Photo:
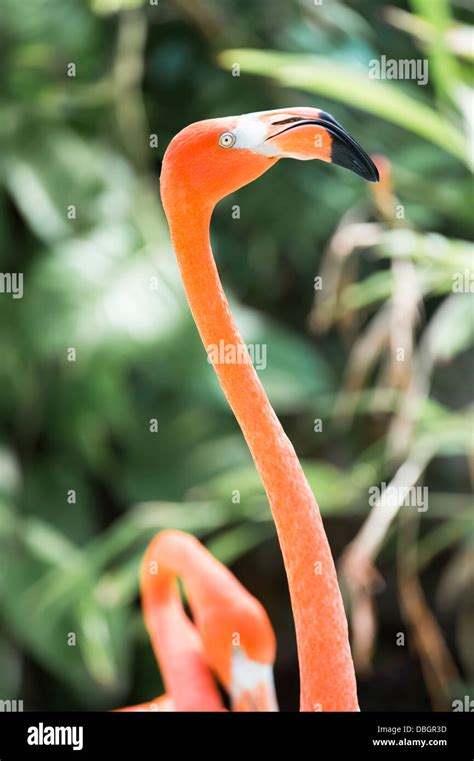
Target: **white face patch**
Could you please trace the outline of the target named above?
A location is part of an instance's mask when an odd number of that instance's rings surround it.
[[[243,694],[254,695],[257,702],[258,691],[264,688],[268,705],[268,710],[273,711],[278,711],[278,707],[275,690],[272,665],[249,659],[242,648],[236,648],[234,647],[232,651],[231,664],[231,699],[233,705],[237,703],[239,699]],[[257,703],[254,710],[258,710]]]
[[[236,138],[233,149],[248,149],[258,154],[272,158],[277,158],[288,157],[303,160],[308,160],[314,156],[302,155],[298,153],[282,153],[275,141],[265,139],[269,136],[270,128],[269,122],[262,121],[260,117],[270,115],[280,120],[287,118],[291,118],[295,116],[294,111],[301,110],[302,116],[302,120],[308,108],[303,107],[300,109],[296,109],[291,112],[287,112],[283,109],[279,109],[274,112],[263,111],[246,114],[238,117],[236,125],[232,131]]]
[[[270,157],[274,157],[278,155],[277,147],[269,142],[267,144],[265,140],[268,135],[268,126],[258,119],[259,112],[238,116],[237,124],[233,131],[236,136],[236,141],[234,145],[234,149],[248,149],[259,154]]]

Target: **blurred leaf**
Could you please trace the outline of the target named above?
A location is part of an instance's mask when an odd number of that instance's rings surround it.
[[[138,8],[144,4],[145,0],[90,0],[93,10],[99,14],[108,14],[122,12],[131,10]]]
[[[474,316],[472,296],[470,293],[460,293],[447,298],[434,316],[430,325],[430,353],[435,361],[447,362],[474,343]]]
[[[124,677],[124,666],[123,657],[126,650],[124,639],[125,631],[125,613],[123,609],[105,606],[92,594],[87,593],[81,598],[76,610],[78,621],[77,643],[87,668],[96,683],[106,689],[115,691],[119,688]]]
[[[274,526],[266,524],[257,526],[244,524],[237,527],[228,529],[220,534],[215,538],[207,542],[207,549],[224,564],[230,565],[270,537],[274,536]]]
[[[474,512],[472,509],[456,515],[449,515],[449,518],[420,539],[417,550],[417,554],[418,558],[417,563],[419,569],[423,569],[440,553],[444,551],[464,537],[474,521]],[[430,495],[430,507],[432,500],[432,495]],[[446,513],[449,514],[449,508]]]
[[[455,90],[458,79],[455,60],[451,54],[447,44],[446,33],[452,24],[449,0],[437,0],[433,2],[429,0],[410,0],[412,7],[421,18],[430,24],[430,34],[426,43],[429,53],[429,60],[438,93],[446,99],[454,99]]]
[[[33,518],[25,522],[22,534],[23,540],[28,551],[40,560],[58,568],[65,568],[77,566],[80,560],[80,552],[67,539],[51,526],[36,518]]]
[[[12,700],[20,698],[20,690],[22,670],[21,656],[18,650],[4,637],[0,635],[0,700]]]
[[[0,446],[0,495],[7,497],[11,497],[17,490],[21,480],[19,467],[17,461],[13,452],[8,448]]]

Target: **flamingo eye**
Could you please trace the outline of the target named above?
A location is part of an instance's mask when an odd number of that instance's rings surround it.
[[[220,135],[219,140],[219,144],[221,147],[228,148],[232,147],[236,141],[236,136],[231,132],[225,132]]]

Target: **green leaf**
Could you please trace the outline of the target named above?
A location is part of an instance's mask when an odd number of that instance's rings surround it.
[[[81,555],[80,551],[62,534],[50,525],[37,518],[29,518],[24,524],[22,532],[22,536],[26,549],[40,560],[49,564],[57,569],[76,567],[80,563]]]
[[[451,8],[448,0],[410,0],[413,8],[419,17],[429,24],[430,34],[425,43],[429,54],[429,62],[438,94],[447,100],[454,100],[456,89],[456,85],[459,80],[456,61],[451,54],[447,44],[447,32],[452,26]]]
[[[123,657],[125,650],[125,612],[122,608],[110,607],[98,599],[93,591],[83,596],[77,605],[76,612],[78,622],[77,643],[87,668],[91,676],[96,683],[105,689],[115,691],[120,687],[123,676]]]
[[[247,553],[258,546],[270,537],[274,536],[275,530],[273,525],[267,524],[256,526],[252,524],[243,524],[236,527],[228,529],[206,543],[209,551],[224,564],[230,565]]]
[[[429,324],[430,338],[429,342],[430,352],[435,361],[447,362],[473,344],[474,340],[474,307],[472,293],[460,293],[447,298],[440,306]]]

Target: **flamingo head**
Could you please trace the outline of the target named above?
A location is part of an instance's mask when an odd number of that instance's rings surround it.
[[[282,157],[303,160],[317,159],[344,167],[371,182],[377,182],[379,178],[377,168],[366,152],[330,114],[319,109],[307,107],[299,107],[258,112],[237,116],[205,120],[190,125],[180,132],[171,142],[164,157],[161,181],[163,200],[166,208],[169,189],[174,195],[181,193],[181,201],[188,199],[208,203],[213,207],[220,199],[260,176]]]
[[[234,576],[220,565],[218,573],[216,564],[213,578],[208,577],[205,590],[196,590],[190,602],[193,615],[209,665],[216,674],[230,696],[233,711],[278,711],[273,676],[273,666],[276,650],[276,641],[272,626],[264,608],[257,599],[246,590]]]
[[[166,655],[182,651],[181,664],[190,647],[217,677],[230,696],[233,709],[237,711],[266,711],[277,710],[272,669],[276,651],[276,639],[269,619],[261,603],[193,536],[181,531],[168,529],[157,534],[147,549],[141,568],[141,584],[144,615],[162,667],[166,665]],[[176,586],[176,577],[181,577],[192,616],[192,622],[186,617]],[[186,640],[183,639],[183,616],[186,623]],[[176,629],[176,642],[172,640]]]

